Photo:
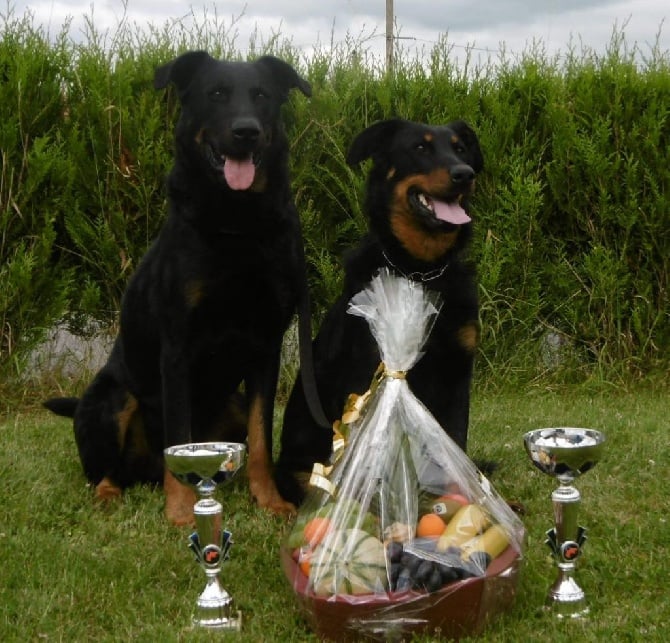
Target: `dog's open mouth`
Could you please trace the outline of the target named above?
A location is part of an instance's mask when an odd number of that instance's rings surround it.
[[[248,190],[252,185],[256,177],[256,171],[258,163],[252,152],[244,156],[238,156],[234,157],[221,153],[217,153],[211,145],[206,145],[206,155],[212,168],[218,173],[222,174],[227,184],[232,190],[241,191]]]
[[[460,204],[461,194],[451,200],[440,200],[423,192],[417,191],[409,194],[410,202],[416,212],[423,216],[430,217],[436,220],[455,225],[462,225],[470,222],[471,219]]]

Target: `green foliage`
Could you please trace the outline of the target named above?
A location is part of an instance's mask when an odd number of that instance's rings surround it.
[[[56,236],[55,222],[58,214],[67,203],[67,194],[72,185],[72,169],[64,157],[64,142],[57,126],[62,113],[61,77],[59,71],[67,58],[61,41],[49,44],[40,32],[28,29],[25,23],[15,22],[8,26],[0,44],[0,68],[2,97],[0,105],[0,380],[19,373],[27,351],[42,339],[45,330],[64,314],[70,293],[71,274],[67,268],[54,259]]]
[[[667,53],[654,48],[644,60],[615,32],[606,55],[570,50],[565,58],[550,58],[537,46],[513,60],[504,53],[480,66],[468,55],[460,62],[445,37],[420,59],[398,52],[394,74],[386,74],[363,42],[352,37],[342,44],[319,45],[307,60],[277,33],[264,42],[256,33],[247,47],[251,58],[270,52],[291,61],[314,87],[311,101],[294,93],[284,113],[291,145],[294,193],[302,218],[316,324],[341,287],[341,257],[367,229],[363,208],[364,172],[346,165],[345,154],[355,134],[376,120],[395,116],[436,123],[463,117],[478,131],[486,165],[472,204],[476,224],[472,255],[480,273],[483,333],[478,372],[483,381],[591,378],[619,381],[667,367],[670,339],[668,301],[670,242],[670,62]],[[240,58],[234,19],[226,22],[215,13],[187,28],[179,19],[145,31],[121,21],[115,33],[100,33],[89,22],[81,44],[69,40],[67,26],[51,41],[28,18],[5,17],[0,41],[2,182],[0,186],[0,294],[0,363],[11,361],[34,343],[36,330],[67,314],[73,324],[88,319],[113,321],[128,277],[160,227],[165,211],[164,177],[171,163],[172,133],[178,107],[173,92],[156,92],[152,85],[154,68],[187,49],[205,48],[217,57]]]
[[[137,58],[128,30],[118,32],[113,53],[105,50],[94,33],[87,45],[78,47],[67,80],[67,117],[64,127],[68,141],[69,163],[76,169],[78,189],[73,193],[69,209],[63,210],[60,229],[64,236],[63,249],[72,256],[64,258],[67,263],[82,268],[82,300],[73,302],[74,310],[94,303],[95,286],[99,295],[98,303],[84,312],[97,318],[110,318],[116,312],[127,279],[159,228],[165,209],[164,195],[160,187],[169,161],[172,137],[169,125],[175,110],[174,104],[160,101],[152,85],[154,67],[166,59],[153,50],[147,57]]]

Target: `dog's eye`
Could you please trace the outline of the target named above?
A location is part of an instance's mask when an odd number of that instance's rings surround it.
[[[267,100],[269,97],[267,93],[261,89],[256,89],[252,91],[252,99],[256,102],[261,102]]]
[[[429,144],[423,141],[415,145],[415,151],[421,154],[426,154],[430,152],[431,148]]]
[[[229,89],[224,87],[216,87],[211,90],[209,94],[212,99],[219,102],[224,102],[228,100],[230,95]]]

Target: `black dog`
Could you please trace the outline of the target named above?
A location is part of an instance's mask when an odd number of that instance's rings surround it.
[[[165,482],[167,518],[178,525],[192,521],[193,495],[164,470],[163,447],[192,441],[248,439],[248,471],[251,492],[260,506],[282,513],[294,509],[278,495],[271,471],[272,421],[282,339],[305,287],[304,260],[299,220],[291,196],[288,175],[288,144],[281,124],[280,109],[293,87],[309,97],[312,88],[288,63],[267,55],[253,62],[219,62],[204,52],[188,52],[156,70],[154,85],[160,90],[174,83],[182,108],[175,134],[175,162],[168,179],[169,214],[163,228],[129,282],[122,303],[119,335],[108,360],[81,398],[57,398],[44,404],[58,414],[73,416],[76,440],[85,475],[96,485],[97,496],[104,499],[120,495],[123,488],[140,481]],[[240,403],[241,384],[247,400]]]
[[[366,210],[369,217],[369,232],[346,260],[344,290],[327,314],[314,343],[314,366],[319,393],[330,422],[340,418],[349,393],[364,394],[381,359],[366,320],[346,313],[351,296],[365,288],[379,269],[385,266],[440,293],[444,303],[433,327],[424,354],[408,374],[408,385],[461,448],[465,449],[468,429],[470,384],[479,331],[477,294],[474,271],[464,258],[464,251],[471,236],[471,221],[464,208],[474,185],[475,176],[484,166],[477,137],[468,125],[459,121],[438,128],[397,119],[377,123],[357,135],[346,159],[352,167],[371,157],[372,164],[367,183]],[[303,499],[305,472],[311,471],[314,462],[326,462],[331,453],[333,431],[318,427],[311,418],[301,388],[294,387],[285,411],[280,458],[276,470],[278,488],[284,497],[297,504]]]

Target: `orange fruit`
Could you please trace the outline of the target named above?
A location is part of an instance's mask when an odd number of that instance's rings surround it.
[[[331,527],[331,522],[328,518],[322,517],[315,517],[308,521],[305,526],[303,531],[304,539],[312,548],[316,547],[328,532]]]
[[[417,524],[416,531],[416,537],[433,537],[442,535],[446,527],[445,523],[441,517],[434,513],[428,513],[421,517]]]
[[[305,576],[309,576],[310,573],[311,563],[312,550],[308,548],[301,548],[298,560],[298,564],[300,569]]]

